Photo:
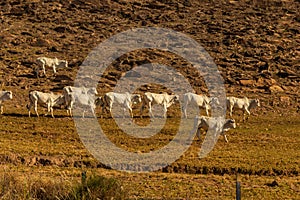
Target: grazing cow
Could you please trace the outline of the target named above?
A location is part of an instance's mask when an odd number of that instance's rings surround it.
[[[219,102],[217,98],[215,97],[211,98],[206,96],[207,95],[200,95],[189,92],[190,93],[185,93],[183,96],[184,101],[183,106],[184,117],[187,118],[187,106],[190,104],[194,104],[192,105],[197,106],[201,108],[204,108],[206,112],[206,115],[209,116],[209,109],[211,108],[210,105],[211,103],[219,105]]]
[[[232,117],[232,113],[234,108],[238,109],[242,109],[243,111],[243,120],[245,120],[245,118],[246,112],[250,117],[250,110],[256,107],[260,107],[260,103],[259,99],[248,99],[247,97],[241,98],[231,97],[227,97],[226,100],[228,110],[229,108],[229,113],[230,117]]]
[[[166,119],[167,109],[168,108],[176,102],[174,101],[179,101],[179,96],[177,95],[170,95],[166,93],[159,94],[155,93],[147,92],[143,95],[142,104],[142,106],[140,110],[141,118],[144,109],[146,105],[148,106],[150,115],[151,117],[155,117],[154,116],[152,112],[152,106],[156,104],[158,105],[162,105],[164,114],[163,115]]]
[[[89,107],[91,110],[95,118],[96,116],[94,111],[95,109],[95,95],[98,94],[98,93],[95,87],[89,88],[83,87],[79,87],[67,86],[63,88],[63,96],[64,94],[67,110],[69,115],[72,116],[72,110],[75,103],[77,102],[77,105],[83,107]],[[83,118],[84,116],[84,114],[85,110],[83,113]]]
[[[112,107],[114,103],[117,103],[123,106],[123,110],[124,114],[123,117],[125,117],[125,113],[127,108],[130,112],[130,115],[132,119],[133,117],[132,108],[132,104],[137,104],[141,102],[141,96],[138,94],[129,94],[128,92],[124,93],[121,93],[109,92],[105,94],[103,98],[104,104],[104,106],[102,106],[102,113],[104,112],[104,108],[108,107],[108,108],[110,112],[112,111]]]
[[[3,105],[2,103],[7,100],[11,100],[13,98],[12,93],[11,91],[0,91],[0,114],[3,114]]]
[[[38,66],[42,68],[43,72],[43,73],[46,77],[46,73],[45,68],[47,66],[54,68],[53,69],[54,74],[56,74],[56,69],[57,67],[62,68],[67,68],[68,66],[68,62],[66,60],[62,60],[55,58],[42,57],[38,57],[36,61],[38,65]],[[38,75],[39,68],[36,69],[36,70],[37,77]]]
[[[34,106],[34,110],[37,116],[39,117],[39,115],[37,111],[37,106],[38,104],[42,106],[47,107],[47,114],[46,112],[45,117],[50,111],[51,113],[51,115],[54,119],[53,111],[53,107],[58,107],[65,106],[65,99],[63,95],[61,94],[46,93],[37,91],[33,91],[29,92],[29,105],[27,105],[28,112],[29,118],[31,113],[30,111],[32,107],[33,106]]]
[[[191,133],[194,133],[197,128],[197,132],[196,134],[199,139],[200,139],[200,131],[202,128],[205,132],[210,128],[217,132],[217,131],[221,133],[220,134],[224,136],[226,142],[228,142],[225,132],[229,131],[232,128],[236,128],[236,124],[234,119],[229,119],[223,120],[220,118],[215,118],[203,116],[196,116],[194,120],[194,127]]]

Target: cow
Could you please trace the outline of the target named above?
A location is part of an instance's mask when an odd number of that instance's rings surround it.
[[[187,118],[187,108],[189,104],[200,107],[200,108],[204,108],[207,116],[209,116],[209,111],[211,107],[210,104],[214,104],[219,105],[219,103],[218,98],[214,97],[212,97],[212,98],[205,95],[200,95],[189,92],[183,95],[183,101],[184,101],[182,109],[183,109],[184,117]]]
[[[47,114],[46,112],[45,117],[50,111],[51,113],[52,118],[54,118],[53,109],[53,107],[59,107],[64,106],[65,108],[65,99],[63,95],[61,94],[46,93],[38,91],[33,91],[29,92],[29,104],[27,104],[28,114],[30,118],[31,113],[31,109],[33,105],[34,106],[34,110],[37,116],[39,117],[38,111],[37,110],[37,106],[40,105],[46,107],[47,107]]]
[[[232,97],[227,97],[226,100],[227,107],[229,110],[229,114],[231,118],[232,116],[233,110],[234,108],[238,109],[242,109],[243,111],[243,119],[245,122],[245,118],[246,112],[250,117],[250,110],[255,108],[256,107],[260,107],[260,103],[259,99],[249,99],[246,97],[242,98]]]
[[[95,103],[96,97],[94,96],[98,94],[98,93],[95,87],[88,88],[84,87],[77,87],[71,86],[67,86],[63,88],[63,93],[65,100],[68,113],[68,115],[72,116],[72,110],[74,106],[74,105],[77,101],[77,105],[81,107],[89,107],[91,110],[95,118],[96,116],[96,115],[94,111],[95,109]],[[85,109],[83,112],[83,116],[84,118]]]
[[[141,95],[139,94],[131,94],[127,92],[123,93],[109,92],[105,94],[103,98],[104,105],[102,107],[102,113],[104,112],[104,108],[107,108],[111,113],[113,104],[116,103],[123,106],[123,110],[124,114],[123,117],[125,117],[125,114],[126,110],[129,110],[131,118],[133,118],[132,108],[132,104],[137,104],[141,102]]]
[[[40,68],[43,70],[43,73],[45,77],[46,75],[45,67],[47,66],[52,67],[54,74],[58,73],[57,72],[56,69],[57,67],[62,68],[67,68],[68,66],[68,61],[64,60],[57,59],[56,57],[54,58],[42,57],[38,57],[36,61],[39,67],[36,70],[36,74],[38,77],[38,72]]]
[[[97,117],[95,113],[96,103],[96,99],[98,103],[99,102],[98,97],[96,97],[88,93],[83,94],[81,93],[71,93],[69,94],[71,101],[72,102],[73,102],[71,107],[66,107],[68,108],[68,112],[72,117],[72,112],[71,110],[75,107],[81,108],[83,109],[82,118],[84,118],[86,110],[90,109],[92,113],[95,118]]]
[[[191,130],[191,134],[195,132],[197,130],[196,134],[199,139],[201,134],[200,132],[202,128],[206,133],[210,127],[214,132],[220,132],[220,134],[224,136],[226,142],[228,142],[228,140],[225,133],[226,132],[233,128],[236,128],[236,124],[234,119],[228,119],[222,120],[222,118],[218,117],[196,116],[194,120],[194,126],[192,132]]]
[[[156,104],[157,105],[162,105],[163,107],[163,117],[166,118],[167,116],[167,109],[177,101],[179,101],[179,96],[177,95],[170,95],[166,93],[158,94],[157,93],[145,92],[142,99],[142,105],[140,111],[141,117],[142,119],[142,114],[145,107],[148,106],[150,115],[151,117],[155,117],[154,116],[152,112],[152,106]]]
[[[14,97],[13,96],[11,91],[0,91],[0,114],[3,114],[3,102],[9,100],[10,100]]]

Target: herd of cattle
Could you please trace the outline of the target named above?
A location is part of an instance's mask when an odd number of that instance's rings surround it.
[[[140,117],[142,117],[143,111],[148,106],[150,116],[154,117],[152,110],[153,105],[161,105],[163,108],[163,117],[167,118],[167,109],[179,100],[179,96],[165,93],[158,94],[158,93],[145,92],[144,94],[135,94],[123,93],[109,92],[101,96],[97,96],[98,94],[96,88],[77,87],[71,86],[65,86],[61,94],[48,93],[37,91],[29,91],[29,102],[27,106],[29,116],[30,118],[32,106],[37,116],[39,116],[37,109],[39,105],[47,108],[46,116],[49,112],[54,119],[53,108],[65,108],[68,116],[73,116],[72,111],[76,105],[83,109],[82,114],[83,118],[86,111],[90,110],[95,118],[96,116],[95,111],[96,107],[101,107],[101,119],[104,112],[107,111],[111,112],[114,104],[118,104],[122,106],[124,113],[128,110],[130,114],[131,118],[133,118],[132,108],[134,104],[142,104],[140,108]],[[212,128],[221,133],[224,137],[226,142],[228,142],[225,132],[232,128],[236,127],[235,119],[220,120],[209,116],[209,110],[211,109],[211,105],[218,105],[220,101],[216,98],[211,98],[205,95],[200,95],[188,92],[183,95],[183,104],[182,108],[184,116],[183,117],[187,118],[187,112],[188,106],[192,104],[200,108],[204,109],[207,116],[199,116],[194,119],[194,127],[193,132],[197,131],[197,135],[200,139],[200,130],[202,129],[206,131]],[[240,109],[246,114],[250,115],[250,110],[260,105],[259,99],[254,99],[231,97],[227,97],[226,101],[230,117],[232,117],[233,109]],[[65,68],[67,65],[67,61],[42,57],[36,60],[40,64],[45,76],[45,65],[49,66],[53,68],[54,73],[56,73],[56,67],[63,65]],[[0,103],[1,115],[3,112],[3,102],[12,99],[13,95],[11,91],[0,91]]]

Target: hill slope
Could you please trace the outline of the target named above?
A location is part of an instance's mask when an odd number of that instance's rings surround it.
[[[204,1],[188,0],[183,2],[178,0],[164,1],[127,1],[121,0],[109,1],[82,0],[58,1],[50,0],[46,1],[32,0],[7,0],[0,3],[1,22],[0,27],[0,81],[3,89],[11,89],[16,93],[20,91],[24,94],[33,89],[60,91],[64,86],[73,84],[78,68],[90,51],[101,42],[117,33],[136,27],[151,26],[169,28],[186,34],[201,44],[214,59],[225,81],[226,90],[228,94],[240,96],[258,97],[263,99],[265,108],[275,107],[281,100],[283,103],[282,108],[288,106],[295,111],[299,103],[300,67],[299,63],[300,53],[300,17],[299,12],[300,2],[296,0],[278,1],[224,1]],[[161,61],[175,67],[181,65],[184,61],[177,59],[165,59],[171,56],[165,52],[160,52],[149,58],[146,53],[134,52],[116,62],[102,78],[99,84],[100,93],[112,89],[122,73],[146,61]],[[48,78],[42,77],[38,80],[32,70],[36,67],[35,59],[40,56],[56,57],[69,60],[70,69],[59,70],[57,77],[52,77],[49,69]],[[206,92],[202,79],[195,74],[192,68],[188,67],[183,73],[189,80],[197,92]],[[23,95],[18,98],[19,103],[24,103],[28,97]]]

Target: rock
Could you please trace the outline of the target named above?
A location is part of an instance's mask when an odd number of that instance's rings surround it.
[[[284,91],[280,86],[276,85],[273,85],[269,87],[269,89],[271,93],[284,92]]]
[[[239,80],[240,85],[247,86],[253,86],[255,82],[254,80],[249,80],[243,79],[245,80]]]

